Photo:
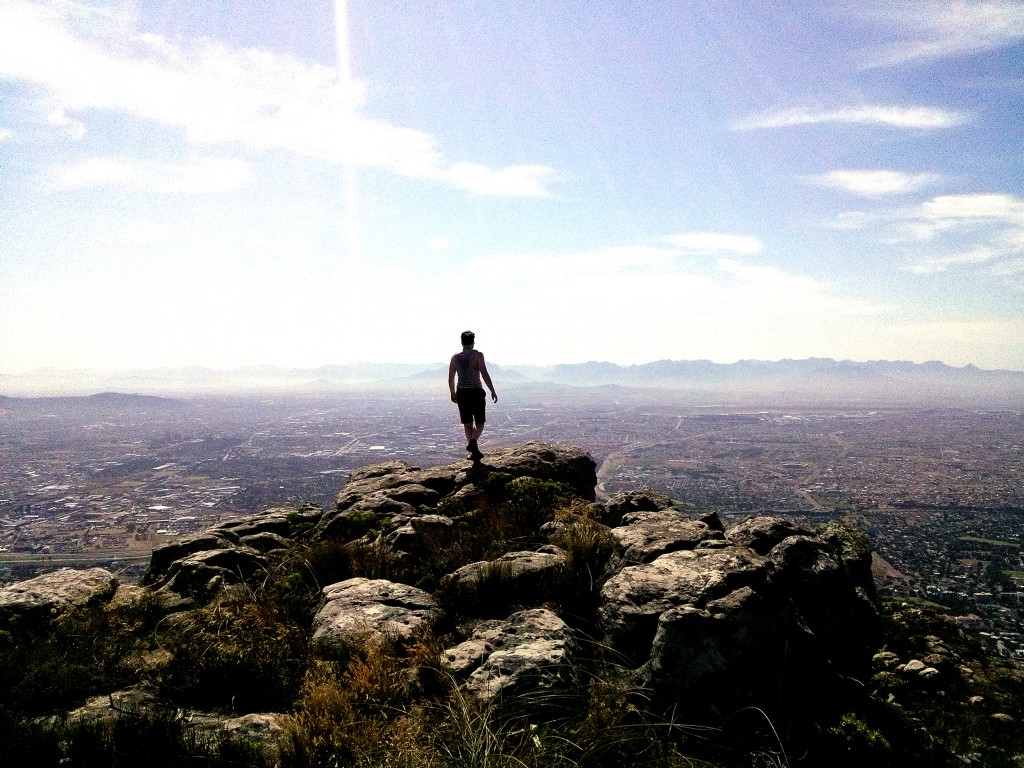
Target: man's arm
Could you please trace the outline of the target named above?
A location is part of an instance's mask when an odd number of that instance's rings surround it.
[[[456,366],[455,357],[453,356],[450,361],[448,376],[448,384],[450,392],[450,397],[453,402],[457,402],[455,382]]]
[[[490,390],[492,401],[496,403],[497,401],[497,396],[487,368],[483,354],[479,353],[478,362],[479,360],[479,371],[484,382]]]

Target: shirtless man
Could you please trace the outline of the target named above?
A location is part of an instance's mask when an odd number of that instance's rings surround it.
[[[448,375],[448,383],[452,401],[458,404],[460,417],[468,443],[466,449],[474,461],[478,461],[483,455],[479,450],[477,442],[485,426],[486,395],[481,380],[489,389],[493,402],[497,403],[497,396],[485,363],[484,355],[474,349],[475,335],[472,331],[466,331],[461,334],[462,352],[452,355]]]

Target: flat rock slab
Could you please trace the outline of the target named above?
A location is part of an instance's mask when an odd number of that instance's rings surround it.
[[[507,582],[513,590],[520,581],[533,581],[544,577],[553,578],[565,569],[567,561],[566,553],[559,551],[518,551],[507,553],[492,561],[479,561],[463,566],[444,578],[445,583],[454,588],[471,588],[490,579],[499,579]]]
[[[402,461],[393,461],[367,466],[353,471],[345,485],[336,497],[336,510],[341,512],[356,501],[373,493],[385,493],[389,495],[413,495],[432,500],[439,495],[449,493],[455,489],[455,480],[459,469],[455,466],[422,469]]]
[[[650,562],[662,555],[672,551],[694,548],[703,541],[713,539],[724,540],[722,532],[714,529],[705,522],[688,518],[682,514],[671,510],[631,512],[621,521],[625,524],[610,530],[615,546],[614,567]]]
[[[354,578],[325,587],[322,592],[324,603],[313,619],[313,645],[322,651],[329,651],[336,646],[381,633],[405,640],[420,628],[429,624],[435,613],[435,601],[429,593],[411,586],[380,579]]]
[[[542,700],[544,695],[567,685],[571,676],[571,652],[574,646],[572,629],[560,618],[548,609],[532,609],[512,614],[508,619],[483,622],[476,627],[469,639],[444,653],[443,661],[453,674],[466,679],[464,689],[483,702],[527,694]]]
[[[577,447],[556,445],[535,441],[531,441],[518,446],[485,452],[485,456],[478,467],[484,471],[504,473],[511,478],[526,477],[559,482],[569,486],[584,499],[593,501],[596,483],[596,465],[590,454]],[[478,468],[461,472],[457,480],[460,486],[473,481],[480,473]]]
[[[101,568],[78,570],[60,570],[38,576],[0,589],[0,616],[20,613],[58,611],[77,606],[81,606],[93,601],[107,601],[113,597],[118,585],[118,579],[113,573]]]

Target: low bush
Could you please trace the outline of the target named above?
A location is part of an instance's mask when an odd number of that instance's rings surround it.
[[[225,602],[179,615],[165,625],[159,636],[160,643],[171,653],[171,659],[160,682],[161,693],[177,703],[209,710],[226,710],[241,713],[261,711],[289,711],[298,692],[308,659],[312,603],[306,601],[306,594],[294,594],[295,581],[286,577],[279,581],[267,583],[255,591],[246,591],[238,603]]]
[[[0,638],[0,687],[5,705],[15,710],[39,714],[70,709],[84,701],[87,696],[114,690],[133,681],[134,675],[127,661],[131,654],[148,643],[146,636],[158,619],[153,599],[145,599],[132,606],[115,607],[90,605],[68,610],[55,616],[21,616],[7,623]]]

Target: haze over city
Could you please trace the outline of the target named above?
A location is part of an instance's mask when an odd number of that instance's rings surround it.
[[[1024,197],[1021,190],[1024,4],[1017,2],[610,3],[402,3],[218,0],[213,2],[4,0],[0,19],[0,374],[38,369],[327,364],[446,361],[464,328],[472,328],[491,361],[542,365],[603,360],[625,365],[664,359],[885,359],[1024,371]]]

